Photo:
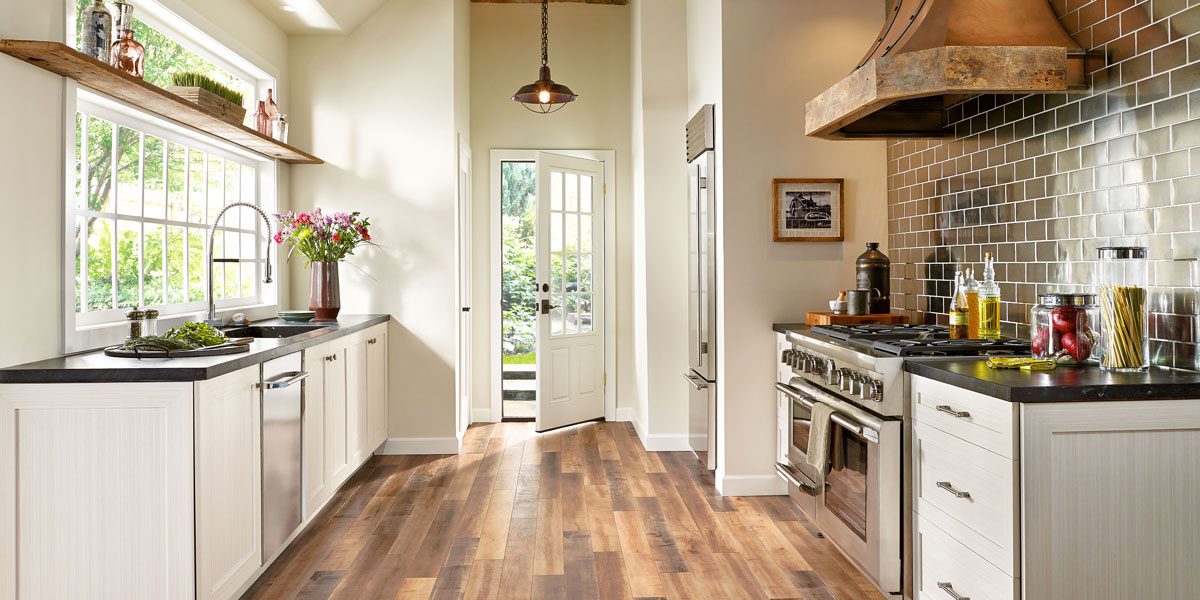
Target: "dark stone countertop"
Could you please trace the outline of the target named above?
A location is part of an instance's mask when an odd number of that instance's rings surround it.
[[[247,353],[213,357],[140,359],[108,357],[101,350],[65,356],[0,369],[0,383],[95,383],[118,382],[188,382],[210,379],[339,338],[388,321],[390,315],[342,315],[338,321],[288,339],[255,339]],[[255,325],[285,324],[277,319],[254,321]]]
[[[808,326],[802,322],[790,323],[784,322],[786,323],[773,323],[772,330],[778,333],[786,333],[789,331],[799,331],[808,329]]]
[[[1111,373],[1103,371],[1096,365],[1080,367],[1064,366],[1051,371],[1026,372],[1012,369],[988,369],[985,360],[976,358],[939,358],[935,359],[907,359],[904,367],[910,373],[1011,402],[1040,403],[1086,401],[1182,399],[1200,399],[1200,372],[1154,367],[1144,373]]]

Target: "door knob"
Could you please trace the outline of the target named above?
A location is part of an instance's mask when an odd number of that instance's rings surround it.
[[[558,305],[552,305],[548,299],[542,299],[541,304],[540,311],[542,315],[546,315],[550,313],[551,309],[558,308]]]

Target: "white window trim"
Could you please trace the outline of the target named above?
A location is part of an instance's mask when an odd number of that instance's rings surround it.
[[[189,146],[215,155],[253,163],[256,168],[259,207],[269,214],[278,211],[278,170],[276,161],[238,147],[204,132],[163,119],[123,102],[90,90],[68,79],[64,81],[63,132],[63,200],[61,276],[62,352],[69,353],[86,351],[121,342],[127,333],[122,310],[103,311],[120,319],[104,323],[80,322],[74,306],[75,281],[74,226],[77,218],[74,180],[75,148],[75,114],[80,111],[166,139],[184,142]],[[267,88],[277,88],[278,69],[240,45],[236,51],[207,33],[220,30],[180,0],[143,0],[137,4],[137,18],[223,69],[253,85],[257,97],[265,96]],[[262,264],[257,262],[259,296],[248,303],[243,299],[217,301],[218,316],[223,319],[241,311],[252,319],[271,318],[278,312],[281,284],[262,284]],[[172,313],[160,315],[159,330],[207,317],[206,302],[168,305]],[[74,1],[64,0],[66,21],[63,38],[69,42],[75,38]],[[261,225],[256,219],[256,237],[262,237]],[[278,265],[278,252],[272,252]]]

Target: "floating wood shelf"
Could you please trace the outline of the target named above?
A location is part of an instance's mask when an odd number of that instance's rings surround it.
[[[287,144],[275,140],[243,125],[228,122],[202,108],[158,87],[85,55],[62,43],[42,41],[0,40],[0,52],[76,81],[82,85],[136,106],[155,115],[209,134],[251,151],[292,164],[323,164],[322,160]]]

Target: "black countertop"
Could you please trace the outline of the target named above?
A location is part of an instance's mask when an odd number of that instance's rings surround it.
[[[936,359],[907,359],[904,366],[908,372],[1010,402],[1031,403],[1125,400],[1200,399],[1200,372],[1154,367],[1144,373],[1111,373],[1103,371],[1095,364],[1082,367],[1064,366],[1051,371],[1029,372],[1011,369],[989,369],[985,360],[976,358],[940,358]]]
[[[774,332],[786,334],[789,331],[799,331],[809,329],[805,323],[800,322],[798,323],[773,323],[772,328]]]
[[[137,359],[110,357],[99,351],[71,355],[0,369],[0,383],[94,383],[117,382],[188,382],[210,379],[339,338],[376,325],[388,322],[390,315],[340,315],[338,321],[288,339],[255,339],[247,353],[214,357]],[[255,325],[284,324],[279,319],[256,321]]]

